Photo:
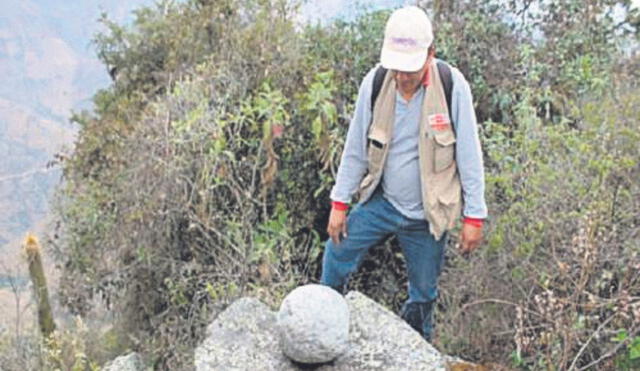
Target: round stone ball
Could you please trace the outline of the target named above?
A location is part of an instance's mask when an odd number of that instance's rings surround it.
[[[284,354],[291,359],[297,362],[311,364],[329,362],[336,358],[345,352],[348,346],[349,324],[349,308],[344,298],[336,291],[324,285],[310,284],[295,289],[286,296],[282,303],[277,316],[277,322],[279,334],[279,343]]]

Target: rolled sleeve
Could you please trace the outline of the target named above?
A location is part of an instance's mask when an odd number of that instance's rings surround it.
[[[455,67],[452,71],[453,84],[452,101],[452,116],[456,130],[456,159],[462,187],[464,204],[463,215],[466,217],[482,219],[486,218],[488,213],[484,194],[485,188],[483,159],[476,118],[473,103],[472,95],[469,85],[462,74]]]

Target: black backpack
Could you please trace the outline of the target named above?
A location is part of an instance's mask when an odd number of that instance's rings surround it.
[[[448,64],[438,60],[437,65],[440,78],[442,82],[449,112],[450,120],[453,124],[453,120],[451,115],[452,90],[453,84],[451,70]],[[379,66],[375,72],[373,83],[373,88],[371,98],[371,110],[373,113],[373,109],[383,83],[387,70],[386,68]],[[451,127],[455,129],[454,125]]]

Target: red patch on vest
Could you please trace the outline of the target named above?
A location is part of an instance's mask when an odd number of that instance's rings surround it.
[[[430,125],[433,130],[438,131],[443,131],[448,130],[450,126],[450,121],[446,114],[440,113],[437,114],[429,115],[428,120]]]

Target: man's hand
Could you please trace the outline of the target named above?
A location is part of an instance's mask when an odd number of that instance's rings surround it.
[[[471,252],[475,249],[481,244],[483,236],[483,231],[482,226],[478,226],[471,224],[467,223],[463,223],[462,229],[460,235],[460,239],[461,243],[460,247],[463,254],[467,254]]]
[[[346,210],[337,210],[336,208],[332,208],[330,214],[329,221],[327,229],[329,235],[334,244],[339,244],[341,240],[340,235],[341,233],[343,237],[347,237],[347,231]]]

